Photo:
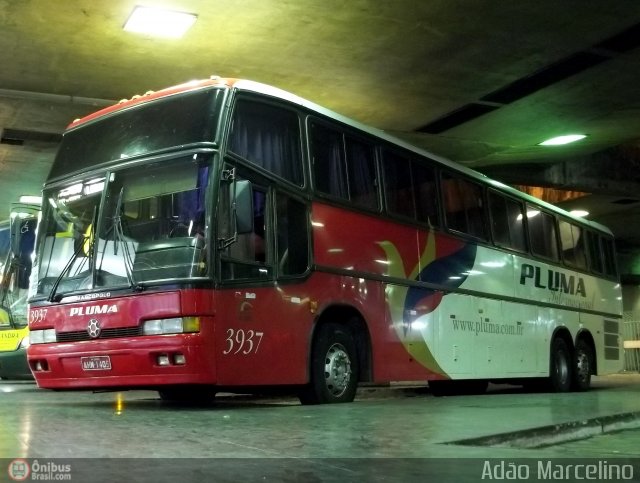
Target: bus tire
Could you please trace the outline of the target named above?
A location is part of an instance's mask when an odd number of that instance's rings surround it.
[[[211,386],[191,385],[185,385],[183,386],[169,386],[158,390],[158,394],[163,402],[178,404],[186,404],[184,405],[194,404],[198,405],[211,404],[214,400],[216,392]]]
[[[310,363],[310,382],[300,392],[299,397],[302,404],[319,404],[352,402],[355,396],[357,388],[359,370],[356,349],[353,337],[348,329],[338,324],[329,323],[320,326],[314,340]]]
[[[576,344],[573,363],[572,380],[572,389],[575,391],[585,391],[589,389],[591,381],[591,377],[593,370],[593,362],[594,358],[592,348],[584,339],[579,339]]]
[[[572,370],[573,364],[571,355],[568,347],[565,341],[561,337],[557,337],[552,341],[550,356],[550,368],[548,385],[550,390],[554,392],[567,392],[571,389],[572,379]]]

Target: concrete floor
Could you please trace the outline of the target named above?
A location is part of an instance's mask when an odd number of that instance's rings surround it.
[[[595,379],[593,389],[586,393],[553,394],[524,392],[519,389],[493,385],[487,395],[433,398],[426,389],[410,387],[362,388],[355,403],[329,406],[301,406],[296,399],[277,398],[219,397],[210,407],[178,407],[162,403],[154,392],[136,391],[117,393],[54,392],[37,389],[32,382],[0,382],[0,458],[10,466],[16,458],[22,458],[35,469],[52,469],[44,463],[70,464],[73,481],[228,481],[425,481],[426,474],[442,481],[480,481],[486,459],[516,461],[525,458],[640,458],[640,437],[637,432],[609,433],[599,438],[532,449],[451,444],[456,441],[626,413],[628,419],[640,415],[640,375],[619,375]],[[635,478],[640,478],[640,459],[635,459]],[[6,475],[0,468],[0,482]]]

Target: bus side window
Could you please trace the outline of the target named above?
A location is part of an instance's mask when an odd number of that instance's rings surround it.
[[[342,134],[317,123],[310,124],[311,152],[313,167],[314,182],[315,186],[318,191],[332,196],[346,200],[348,199],[347,173]]]
[[[481,186],[471,181],[457,176],[451,173],[442,172],[442,187],[446,222],[449,229],[463,233],[482,239],[487,239],[486,228],[483,205],[483,191]]]
[[[615,247],[613,239],[607,238],[601,238],[602,243],[605,273],[608,276],[613,277],[617,277],[617,267],[616,262]]]
[[[603,267],[603,262],[602,255],[600,247],[600,237],[596,234],[590,231],[587,231],[587,239],[588,245],[589,261],[590,267],[593,272],[597,274],[602,274],[604,270]]]
[[[285,276],[303,275],[307,270],[309,262],[309,249],[308,220],[307,208],[305,204],[278,192],[276,199],[276,231],[277,257],[279,273]]]
[[[532,205],[527,205],[527,220],[528,232],[532,253],[539,256],[552,260],[557,261],[559,257],[557,243],[555,219],[552,215],[542,212]]]
[[[222,278],[227,280],[264,279],[271,277],[272,271],[271,265],[272,261],[271,252],[269,248],[269,238],[271,231],[270,224],[272,223],[268,211],[268,195],[266,190],[258,187],[254,184],[252,188],[252,209],[253,225],[251,231],[237,234],[237,238],[222,250],[221,257]],[[231,197],[226,193],[221,196],[221,214],[219,218],[218,234],[224,239],[232,235],[232,227],[228,226],[230,205],[227,201]]]
[[[494,243],[498,246],[515,250],[522,252],[526,251],[526,246],[524,228],[524,217],[522,203],[502,195],[490,189],[488,195],[488,201],[491,220],[491,226]]]
[[[373,146],[360,140],[347,136],[345,140],[347,159],[348,179],[350,199],[355,205],[371,209],[377,209],[379,205],[377,189],[378,185],[376,173],[375,158],[375,154]]]
[[[411,164],[411,168],[417,219],[421,222],[427,223],[431,226],[440,226],[439,215],[437,187],[436,173],[433,167],[424,165],[414,161]]]
[[[235,107],[229,142],[229,150],[239,156],[264,169],[297,185],[302,185],[303,181],[299,119],[294,111],[264,103],[252,101],[247,99],[239,99]]]
[[[413,194],[411,187],[411,172],[409,159],[388,151],[384,151],[383,158],[384,193],[387,210],[390,214],[397,215],[412,219],[416,218],[416,212]]]
[[[570,266],[585,269],[587,266],[586,253],[584,245],[584,234],[582,229],[578,226],[563,220],[559,220],[559,229],[562,253],[565,263]]]

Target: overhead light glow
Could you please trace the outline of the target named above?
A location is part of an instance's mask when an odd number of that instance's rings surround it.
[[[546,140],[538,144],[544,146],[548,146],[563,145],[567,144],[586,138],[586,135],[582,134],[569,134],[571,135],[566,135],[554,137]]]
[[[131,14],[124,27],[125,31],[163,37],[174,38],[180,38],[195,22],[198,17],[194,14],[154,8],[137,6]]]
[[[19,201],[20,203],[31,204],[41,204],[42,202],[42,197],[38,196],[28,195],[24,195],[20,196]]]
[[[536,210],[528,210],[526,214],[527,218],[532,218],[540,214],[540,211]],[[522,221],[523,217],[520,213],[517,217],[517,221]]]
[[[571,210],[570,213],[571,214],[577,217],[585,217],[589,215],[589,212],[585,210],[581,210],[577,209],[575,210]]]

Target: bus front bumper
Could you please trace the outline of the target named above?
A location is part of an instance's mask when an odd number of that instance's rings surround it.
[[[60,343],[44,344],[32,344],[28,351],[28,362],[39,387],[50,389],[81,389],[94,390],[124,388],[128,389],[141,388],[153,389],[168,385],[185,384],[216,384],[216,378],[213,351],[204,347],[198,334],[176,334],[174,335],[146,336],[132,338],[97,340],[71,344]]]

